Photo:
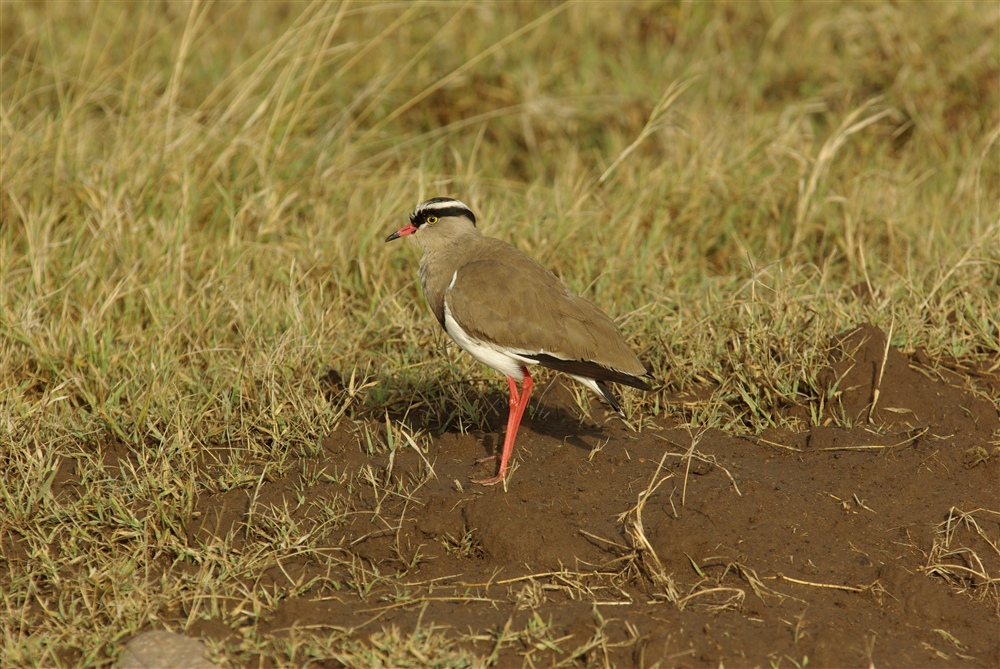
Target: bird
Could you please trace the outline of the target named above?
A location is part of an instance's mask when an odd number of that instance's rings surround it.
[[[605,400],[623,418],[621,405],[607,384],[616,383],[648,391],[653,377],[628,344],[613,320],[590,302],[572,293],[554,273],[505,241],[481,234],[474,212],[462,201],[449,197],[435,197],[419,203],[409,215],[409,222],[386,238],[386,243],[409,235],[424,250],[417,273],[428,307],[448,335],[475,359],[507,376],[510,394],[507,427],[496,476],[472,481],[486,486],[504,482],[514,447],[514,441],[534,383],[527,367],[537,365],[566,373]]]

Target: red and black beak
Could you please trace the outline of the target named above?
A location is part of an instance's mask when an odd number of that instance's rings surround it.
[[[392,241],[398,238],[408,236],[414,234],[417,230],[417,226],[411,222],[390,235],[386,238],[386,242]]]

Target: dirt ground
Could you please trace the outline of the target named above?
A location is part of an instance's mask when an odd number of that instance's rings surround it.
[[[314,581],[307,591],[282,599],[260,623],[259,633],[289,634],[296,629],[355,629],[360,637],[387,627],[441,630],[495,666],[567,666],[672,667],[836,667],[1000,667],[1000,464],[998,408],[1000,374],[933,362],[919,352],[909,357],[890,347],[879,329],[862,326],[835,339],[825,380],[832,398],[816,411],[855,428],[818,427],[799,433],[774,428],[757,437],[738,437],[716,430],[693,432],[668,421],[647,424],[637,433],[593,403],[594,420],[581,423],[563,379],[554,379],[520,430],[509,487],[472,485],[469,479],[493,473],[495,462],[476,463],[501,441],[506,406],[498,396],[490,433],[446,433],[436,439],[426,460],[412,447],[370,457],[361,449],[358,424],[347,421],[323,443],[323,452],[283,479],[263,484],[252,504],[279,506],[303,494],[302,515],[336,502],[351,504],[349,520],[327,528],[326,545],[362,563],[363,570],[335,572],[310,558],[269,570],[258,584],[264,589]],[[200,499],[201,523],[190,529],[192,541],[240,527],[249,514],[251,492],[236,490]],[[223,624],[204,620],[188,632],[226,639],[235,633]],[[316,470],[358,473],[357,477],[314,483]],[[309,666],[343,666],[319,657]]]

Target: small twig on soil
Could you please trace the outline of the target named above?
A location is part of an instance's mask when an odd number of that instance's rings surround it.
[[[682,454],[666,452],[663,457],[670,456],[688,460],[688,467],[685,473],[684,489],[686,492],[686,486],[691,459],[697,459],[701,461],[718,467],[727,474],[738,496],[743,496],[734,478],[728,469],[720,464],[714,455],[704,455],[694,449],[701,435],[697,438],[693,438],[693,442],[686,452]],[[653,436],[682,448],[679,444],[659,435],[653,435]],[[682,494],[682,507],[685,501],[683,493]]]
[[[877,634],[873,631],[870,637],[866,635],[865,642],[865,651],[869,664],[869,669],[877,669],[873,659],[874,655],[874,649],[877,637]]]
[[[782,444],[762,438],[758,438],[756,442],[771,446],[797,452],[802,452],[802,449]]]
[[[891,338],[893,333],[895,317],[893,313],[886,339],[882,358],[879,369],[879,373],[873,388],[872,401],[869,407],[868,420],[869,424],[873,422],[874,413],[880,396],[880,388],[883,378],[891,343]]]
[[[794,583],[814,587],[841,590],[843,591],[860,593],[873,592],[880,589],[884,590],[877,580],[869,586],[850,586],[812,582],[789,577],[778,571],[777,576],[782,579]]]
[[[587,577],[603,577],[616,575],[616,572],[604,572],[600,571],[588,572],[572,572],[564,570],[562,571],[555,571],[536,573],[512,578],[481,583],[461,583],[466,587],[489,587],[495,585],[502,585],[544,578],[560,576],[562,577],[571,576],[578,578]]]
[[[399,427],[399,432],[424,462],[427,467],[431,477],[436,479],[437,476],[433,466],[425,454],[416,443],[413,437],[402,429],[402,423]],[[389,421],[388,412],[385,420]]]
[[[696,591],[679,599],[676,606],[682,611],[694,598],[717,593],[728,593],[728,596],[720,603],[712,605],[705,605],[711,610],[723,610],[729,608],[737,608],[741,605],[745,598],[745,591],[739,588],[719,586]]]
[[[599,536],[579,528],[578,532],[582,535],[597,542],[622,549],[622,550],[627,552],[631,550],[628,546]]]
[[[440,582],[444,582],[459,578],[463,574],[459,573],[451,574],[420,581],[406,582],[401,582],[400,585],[405,588],[409,588],[424,587],[429,585],[433,585]]]
[[[818,451],[861,451],[884,450],[891,449],[911,443],[928,432],[929,427],[923,427],[917,434],[910,436],[903,440],[893,444],[883,445],[856,445],[827,447],[816,449]]]
[[[698,435],[692,435],[692,439],[691,444],[684,456],[686,460],[685,465],[685,470],[682,487],[681,502],[682,507],[686,505],[686,494],[690,473],[690,467],[692,460],[692,456],[703,433],[699,433]]]
[[[734,562],[726,565],[725,571],[720,579],[724,578],[732,570],[734,571],[749,584],[758,598],[763,602],[765,595],[778,597],[782,602],[786,599],[793,599],[799,601],[805,601],[795,597],[782,593],[766,585],[757,574],[756,571],[738,562]]]
[[[639,493],[636,505],[618,516],[618,521],[625,525],[626,532],[632,541],[634,553],[637,558],[637,565],[640,571],[644,569],[647,575],[652,582],[663,589],[663,597],[676,604],[679,602],[679,596],[671,576],[665,572],[662,562],[646,536],[642,521],[642,511],[647,501],[663,482],[672,477],[670,473],[660,477],[666,457],[670,455],[676,455],[665,451],[662,456],[647,488]],[[647,555],[653,564],[647,564]]]
[[[996,554],[1000,556],[1000,547],[980,526],[974,514],[979,513],[1000,516],[998,512],[980,508],[967,513],[953,506],[946,520],[939,525],[934,542],[923,571],[928,575],[936,575],[963,591],[977,591],[984,596],[992,595],[993,599],[1000,602],[1000,578],[990,574],[987,564],[972,547],[964,545],[953,547],[958,529],[964,528],[973,532]]]

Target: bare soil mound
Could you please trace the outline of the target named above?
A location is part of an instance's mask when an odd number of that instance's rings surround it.
[[[491,474],[496,463],[475,461],[494,450],[502,434],[442,434],[426,456],[406,444],[373,456],[362,451],[361,426],[347,422],[324,442],[322,453],[282,480],[200,499],[201,521],[189,530],[192,542],[227,534],[237,542],[248,517],[266,515],[267,506],[297,505],[303,523],[312,523],[336,561],[310,555],[269,568],[254,584],[276,594],[271,610],[256,624],[277,636],[327,629],[353,629],[360,637],[393,625],[404,633],[432,627],[496,666],[723,666],[1000,666],[1000,457],[996,375],[933,363],[923,354],[903,355],[873,326],[862,326],[833,341],[830,367],[822,374],[826,400],[811,409],[822,424],[803,433],[772,429],[756,437],[737,437],[715,430],[695,432],[667,423],[648,424],[637,434],[613,417],[580,424],[560,380],[543,396],[544,420],[526,417],[507,488],[471,485],[470,478]],[[231,628],[208,620],[192,631],[233,638]],[[310,666],[342,666],[333,653]]]

